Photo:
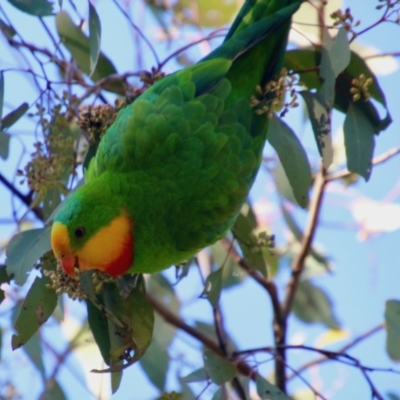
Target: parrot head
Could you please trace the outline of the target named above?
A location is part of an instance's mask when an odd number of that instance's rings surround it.
[[[124,210],[123,206],[117,207],[103,192],[98,196],[86,193],[89,185],[84,185],[67,198],[62,208],[55,216],[51,233],[51,244],[55,256],[66,273],[73,276],[76,267],[80,272],[91,269],[99,270],[115,277],[125,273],[133,264],[134,253],[133,224],[131,219]]]

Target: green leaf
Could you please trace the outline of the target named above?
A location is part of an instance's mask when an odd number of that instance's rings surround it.
[[[66,400],[67,398],[58,382],[54,379],[51,379],[46,382],[46,388],[45,390],[40,397],[40,400]]]
[[[88,317],[88,322],[94,338],[96,343],[99,348],[101,354],[104,361],[107,365],[111,365],[110,355],[111,349],[110,338],[108,332],[108,320],[105,314],[94,305],[91,300],[86,301]]]
[[[8,0],[10,4],[11,4],[19,10],[34,16],[41,17],[45,16],[52,15],[53,11],[53,4],[51,1],[43,0]]]
[[[257,394],[262,398],[260,399],[271,400],[290,400],[290,398],[283,393],[280,389],[270,383],[260,375],[258,373],[257,375],[256,380],[256,384]]]
[[[28,276],[27,274],[42,255],[51,249],[50,240],[50,235],[51,227],[45,227],[43,228],[35,229],[21,232],[14,236],[9,243],[6,249],[6,265],[8,274],[14,274],[15,283],[21,286],[24,284]]]
[[[46,377],[45,374],[45,369],[43,360],[42,355],[42,346],[41,337],[37,331],[23,346],[23,349],[30,359],[41,375],[41,376],[44,381]]]
[[[98,310],[104,314],[107,319],[107,327],[104,321],[98,324],[89,323],[92,330],[94,328],[98,331],[93,331],[94,336],[101,350],[105,361],[110,363],[110,368],[102,371],[94,370],[92,372],[118,372],[139,360],[144,354],[150,344],[152,337],[154,322],[154,315],[152,307],[146,298],[143,277],[132,276],[131,279],[136,280],[137,284],[127,298],[122,298],[116,283],[104,283],[100,295],[95,295],[93,291],[92,280],[92,271],[80,275],[80,280],[82,287],[89,299]],[[109,355],[103,355],[109,348]],[[108,335],[108,339],[103,338]]]
[[[210,351],[205,351],[203,354],[204,363],[204,367],[208,375],[215,384],[220,385],[224,383],[233,379],[237,371],[234,365],[228,361],[223,359],[214,353]]]
[[[208,378],[208,377],[206,369],[203,367],[202,367],[190,373],[186,376],[180,379],[184,382],[187,383],[206,381]]]
[[[331,62],[330,54],[330,50],[332,47],[334,42],[330,36],[328,31],[325,27],[324,31],[321,55],[320,76],[323,81],[322,87],[318,93],[324,101],[326,105],[330,108],[333,106],[335,95],[335,80],[336,76]]]
[[[364,115],[357,105],[357,103],[353,104],[351,103],[349,106],[343,127],[344,131],[345,144],[348,170],[363,176],[367,182],[372,172],[372,160],[375,143],[374,132],[374,128],[369,120]]]
[[[392,360],[396,361],[400,361],[400,301],[396,300],[386,300],[385,318],[386,332],[387,332],[386,339],[386,349],[389,356]]]
[[[122,382],[123,371],[116,371],[118,372],[113,372],[109,375],[111,375],[111,388],[112,394],[115,394],[119,388],[120,386],[121,380]]]
[[[57,296],[54,290],[45,286],[51,283],[49,277],[36,277],[26,296],[22,306],[21,311],[15,323],[15,327],[17,334],[12,335],[12,349],[14,350],[24,345],[50,316],[53,312],[57,304]]]
[[[89,0],[89,34],[90,56],[90,71],[89,76],[92,75],[96,67],[99,57],[100,53],[101,37],[101,23],[95,8]]]
[[[274,115],[269,124],[269,129],[267,137],[268,140],[277,153],[284,169],[287,177],[293,190],[294,195],[298,203],[301,207],[306,208],[308,204],[308,194],[312,181],[312,177],[310,165],[305,151],[301,143],[291,128],[284,122]]]
[[[288,179],[283,167],[279,159],[275,166],[271,171],[277,191],[282,196],[287,200],[296,205],[298,205],[297,201],[294,196],[293,190]]]
[[[333,313],[332,306],[332,302],[324,291],[316,286],[308,280],[300,282],[300,283],[296,292],[293,307],[294,314],[303,322],[309,323],[322,322],[327,328],[336,330],[340,329],[340,325]]]
[[[11,278],[9,276],[7,273],[6,267],[0,267],[0,286],[4,283],[9,283]],[[0,305],[5,298],[5,294],[3,290],[1,288],[0,290]],[[1,350],[1,342],[0,344],[0,352]],[[0,334],[1,336],[1,331]],[[0,358],[1,360],[1,355]]]
[[[335,40],[331,39],[328,29],[324,29],[324,36],[323,38],[320,74],[324,81],[321,89],[319,93],[325,101],[331,108],[334,104],[335,94],[335,81],[338,76],[349,64],[351,56],[348,39],[347,38],[347,32],[342,26],[339,30]]]
[[[391,393],[386,394],[388,395],[388,399],[391,400],[400,400],[400,395],[398,395],[394,393],[391,392]]]
[[[218,340],[215,330],[215,324],[211,323],[207,323],[202,321],[195,321],[195,329],[199,331],[204,335],[208,337],[209,339],[214,341],[217,342]],[[226,339],[226,346],[229,352],[233,352],[233,351],[237,350],[237,347],[227,332]]]
[[[2,266],[4,267],[0,267],[0,285],[4,283],[10,283],[10,280],[13,278],[8,275],[6,267]]]
[[[79,27],[75,25],[69,15],[65,11],[61,11],[56,16],[56,27],[60,38],[72,55],[79,68],[93,80],[96,82],[101,79],[117,73],[117,72],[112,62],[104,54],[100,52],[98,58],[95,70],[91,73],[90,62],[90,40],[82,31]],[[125,94],[124,86],[120,80],[115,80],[109,82],[103,86],[104,89],[110,91],[120,94]]]
[[[206,279],[204,289],[200,297],[208,299],[210,303],[213,307],[217,307],[219,300],[222,288],[222,276],[223,268],[221,267],[216,271],[209,274]]]
[[[25,114],[29,107],[27,103],[23,103],[18,107],[12,111],[3,118],[1,118],[1,112],[2,108],[1,106],[2,100],[1,95],[2,77],[2,73],[0,73],[0,157],[5,160],[8,158],[9,150],[10,135],[2,131],[11,126],[21,118]],[[4,93],[4,86],[3,91]]]
[[[351,55],[349,44],[347,37],[347,30],[343,27],[341,27],[338,32],[332,45],[329,50],[329,55],[330,61],[336,78],[343,70],[345,70],[350,63]]]
[[[237,240],[243,254],[244,259],[249,267],[260,272],[264,278],[267,274],[266,261],[261,247],[255,234],[255,230],[257,229],[257,223],[253,212],[251,208],[247,203],[242,208],[232,228],[233,235]]]
[[[182,395],[183,399],[186,400],[197,400],[197,396],[195,396],[190,388],[186,383],[182,381],[182,379],[178,377],[179,380],[181,385]]]
[[[180,305],[180,301],[175,292],[174,288],[165,276],[160,273],[155,274],[151,274],[147,282],[147,291],[151,293],[167,307],[171,311],[179,315]],[[164,342],[167,346],[174,336],[175,328],[171,327],[171,332],[167,336],[164,331],[162,335]]]
[[[9,153],[9,149],[10,135],[2,131],[0,131],[0,157],[4,160],[6,160],[8,157]]]
[[[160,342],[154,337],[144,356],[140,360],[140,364],[143,370],[147,376],[154,386],[161,390],[163,390],[165,386],[166,379],[170,361],[167,349],[166,347],[162,346]],[[155,324],[154,332],[156,333],[160,327]]]
[[[387,109],[387,105],[384,93],[380,87],[377,78],[369,68],[364,59],[352,50],[349,66],[336,78],[335,89],[335,96],[334,107],[342,113],[346,113],[349,106],[352,102],[352,95],[350,91],[353,79],[359,78],[360,74],[364,74],[368,78],[372,78],[372,83],[369,87],[369,92],[372,98],[382,104],[385,108],[387,113],[385,118],[381,119],[377,110],[371,101],[359,101],[358,105],[365,117],[369,119],[376,133],[387,128],[390,124],[392,120],[390,115]],[[316,47],[311,49],[307,48],[299,50],[291,50],[285,53],[285,67],[289,70],[299,71],[300,79],[310,89],[320,89],[322,85],[317,72],[318,67],[321,63],[321,47]]]
[[[29,107],[28,103],[24,102],[19,106],[4,117],[1,122],[1,129],[5,130],[13,125],[26,113],[29,108]]]
[[[0,31],[4,34],[7,39],[12,39],[16,34],[17,33],[13,27],[8,25],[4,21],[0,19]],[[0,118],[1,120],[1,115]]]
[[[300,93],[305,101],[308,111],[312,127],[320,155],[321,155],[324,167],[328,168],[331,164],[333,160],[333,153],[331,129],[331,121],[329,108],[323,99],[319,94],[306,91],[301,91]]]
[[[211,260],[214,263],[219,267],[223,266],[222,281],[222,287],[225,288],[231,287],[241,283],[247,276],[247,273],[235,262],[228,255],[228,250],[222,244],[220,240],[209,247]]]
[[[222,386],[217,389],[217,390],[214,394],[212,398],[212,400],[228,400],[226,396],[226,390],[225,392]]]

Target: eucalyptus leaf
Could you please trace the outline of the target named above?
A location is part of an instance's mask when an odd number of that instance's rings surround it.
[[[257,224],[255,216],[249,204],[245,204],[242,208],[232,228],[232,232],[240,247],[247,265],[251,268],[260,272],[265,277],[267,273],[266,261],[258,240],[254,233],[257,227]]]
[[[44,228],[34,229],[21,232],[14,236],[9,243],[6,249],[6,265],[8,274],[14,274],[15,283],[22,286],[25,282],[27,278],[27,274],[42,255],[51,249],[50,240],[51,227],[46,227]]]
[[[326,105],[330,108],[333,106],[335,95],[335,72],[331,61],[330,52],[334,42],[330,36],[328,31],[325,27],[324,31],[321,55],[320,76],[323,81],[322,87],[318,93],[324,101]]]
[[[210,256],[213,263],[219,267],[223,266],[222,281],[222,288],[228,288],[239,284],[247,277],[247,273],[228,255],[228,248],[227,250],[220,240],[209,247],[210,251]]]
[[[351,55],[349,43],[347,36],[348,32],[343,26],[338,31],[338,32],[332,45],[329,49],[329,55],[330,61],[336,78],[343,70],[345,70],[349,64],[351,59]]]
[[[321,289],[308,280],[300,282],[300,283],[296,292],[293,305],[293,311],[297,318],[306,323],[314,323],[319,322],[324,324],[327,328],[336,330],[341,328],[333,312],[332,303],[327,294]]]
[[[89,36],[90,58],[90,71],[89,76],[91,76],[95,70],[99,57],[100,53],[101,37],[101,25],[99,17],[94,6],[93,6],[89,0]]]
[[[218,304],[222,288],[222,276],[223,268],[221,267],[216,271],[209,274],[206,279],[203,292],[200,296],[202,298],[206,298],[210,303],[215,308]]]
[[[0,20],[0,31],[4,34],[7,39],[12,39],[16,34],[17,33],[13,27],[7,24],[1,19]],[[0,118],[1,120],[1,115]]]
[[[117,73],[113,63],[100,51],[96,67],[91,74],[90,61],[90,40],[82,31],[79,27],[74,24],[68,13],[64,11],[60,11],[56,16],[56,25],[57,31],[63,43],[72,55],[79,68],[93,80],[96,82],[101,79]],[[125,90],[121,81],[114,80],[104,85],[104,89],[120,94],[125,94]]]
[[[386,350],[390,358],[395,361],[400,361],[400,300],[387,300],[386,303],[385,314],[386,336]]]
[[[44,276],[42,277],[36,277],[31,287],[28,292],[14,326],[17,332],[17,334],[12,335],[12,345],[13,351],[27,343],[28,341],[41,326],[45,322],[46,322],[53,312],[57,304],[57,296],[54,290],[47,287],[50,283],[50,279]]]
[[[107,365],[111,364],[110,356],[111,348],[110,338],[108,332],[108,320],[104,313],[97,307],[93,304],[93,302],[88,300],[86,302],[88,318],[88,322],[94,338],[96,343],[99,348],[101,354],[104,361]]]
[[[21,11],[34,16],[41,17],[52,15],[53,11],[53,2],[45,0],[37,0],[33,1],[31,0],[8,0],[8,2]]]
[[[92,291],[94,287],[90,288],[90,283],[87,277],[80,283],[83,283],[83,288],[88,295],[94,306],[104,313],[107,319],[107,327],[102,323],[97,333],[97,337],[108,334],[109,340],[109,356],[110,368],[102,371],[94,370],[92,372],[118,372],[139,360],[144,354],[151,342],[154,323],[154,315],[152,307],[146,298],[143,278],[138,280],[138,284],[132,291],[127,299],[123,299],[120,294],[117,286],[114,282],[104,283],[101,292],[96,296]],[[108,342],[103,340],[104,350],[107,350]]]
[[[266,380],[261,375],[257,374],[256,379],[256,386],[257,394],[259,395],[261,399],[270,400],[290,400],[290,398],[283,393],[279,388],[274,385],[273,385]]]
[[[1,129],[4,130],[10,127],[16,123],[27,111],[29,108],[29,104],[25,102],[12,111],[5,116],[4,117],[1,122]]]
[[[40,400],[66,400],[67,398],[61,387],[58,382],[54,379],[51,379],[46,382],[46,387],[44,391],[40,397]]]
[[[122,370],[120,371],[113,372],[109,375],[111,375],[111,388],[112,394],[115,394],[119,388],[120,386],[121,381],[122,381],[123,372]]]
[[[314,93],[306,91],[301,91],[300,93],[305,101],[308,110],[311,123],[318,149],[322,159],[324,167],[327,168],[333,163],[333,152],[331,126],[331,119],[329,107],[318,93]]]
[[[210,378],[215,384],[220,385],[233,379],[236,375],[237,371],[234,365],[228,361],[223,359],[214,353],[210,351],[205,351],[203,355],[204,363],[204,367],[207,373]]]
[[[335,82],[338,75],[350,64],[351,54],[349,44],[347,37],[347,31],[341,26],[335,39],[333,40],[330,36],[328,29],[324,28],[320,73],[321,78],[324,80],[321,90],[319,92],[329,106],[333,108],[335,97]]]
[[[11,136],[6,133],[2,131],[0,131],[0,156],[3,160],[7,160],[9,153],[9,149],[10,137]]]
[[[222,386],[217,389],[212,398],[212,400],[228,400],[227,395],[226,397],[226,392],[223,388]]]
[[[42,355],[42,341],[41,337],[37,331],[23,346],[23,349],[30,359],[35,367],[36,367],[42,378],[44,382],[46,378],[44,363]]]
[[[358,79],[361,74],[368,78],[372,78],[372,84],[368,87],[368,91],[372,98],[380,103],[386,110],[386,116],[382,119],[371,100],[358,102],[358,106],[365,117],[369,119],[374,128],[375,133],[385,129],[389,126],[392,120],[388,110],[385,95],[379,84],[377,78],[368,66],[365,60],[355,52],[351,50],[350,62],[346,69],[336,77],[334,108],[343,113],[346,113],[353,96],[350,91],[353,86],[353,79]],[[322,85],[321,81],[318,75],[319,67],[321,63],[322,51],[320,45],[313,48],[305,48],[297,50],[290,50],[285,53],[285,58],[284,65],[289,70],[299,71],[301,81],[304,82],[308,89],[313,89],[320,90]]]
[[[11,278],[10,277],[7,273],[7,271],[5,267],[0,267],[0,286],[4,283],[9,283]],[[5,294],[3,290],[1,288],[0,290],[0,305],[5,298]],[[0,344],[0,352],[1,350],[1,342]],[[0,358],[1,360],[1,356]]]
[[[287,177],[293,190],[294,195],[298,203],[301,207],[306,208],[308,204],[308,194],[312,181],[312,177],[310,165],[305,151],[300,141],[290,127],[283,121],[274,115],[269,124],[269,128],[267,138],[270,143],[277,153],[284,169]]]
[[[368,181],[372,171],[372,161],[375,144],[374,132],[374,128],[370,121],[366,118],[357,105],[357,103],[351,103],[349,106],[343,127],[344,131],[345,145],[347,161],[347,167],[349,171],[356,173],[364,177],[365,180]]]
[[[167,349],[163,346],[161,344],[158,340],[153,337],[153,339],[151,343],[143,357],[139,361],[141,366],[147,377],[154,386],[162,391],[165,387],[166,379],[170,360]],[[157,332],[157,323],[155,326],[155,332]]]
[[[206,369],[203,367],[202,367],[190,373],[186,376],[181,378],[182,381],[188,383],[205,381],[208,379],[208,375]]]

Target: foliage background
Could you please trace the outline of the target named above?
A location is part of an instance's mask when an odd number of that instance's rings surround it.
[[[399,158],[394,156],[389,161],[376,167],[368,184],[359,179],[349,185],[337,180],[327,186],[315,242],[323,257],[322,261],[308,260],[307,269],[312,283],[327,293],[333,304],[316,317],[320,322],[304,324],[301,303],[297,315],[289,318],[288,343],[336,350],[364,336],[349,352],[365,365],[386,370],[371,374],[372,383],[383,399],[399,396],[399,376],[387,370],[397,368],[385,351],[386,333],[382,326],[386,299],[399,299],[399,262],[396,256],[399,241],[400,207]],[[6,297],[1,306],[2,349],[0,370],[1,394],[4,398],[37,398],[42,395],[53,398],[95,398],[109,398],[110,384],[107,376],[90,374],[90,370],[101,365],[100,357],[85,326],[84,307],[65,299],[63,319],[52,318],[30,342],[29,347],[11,352],[12,317],[31,282],[31,277],[24,287],[3,285]],[[231,20],[237,10],[237,2],[198,2],[198,26],[186,22],[176,23],[168,2],[103,1],[94,2],[102,26],[101,49],[112,61],[120,74],[152,69],[156,62],[140,33],[145,34],[162,60],[184,46],[206,36]],[[181,331],[170,328],[159,319],[158,353],[156,343],[145,362],[126,370],[120,389],[112,398],[137,400],[157,398],[162,389],[182,391],[179,378],[202,366],[201,343]],[[274,345],[271,329],[272,311],[267,293],[241,269],[234,269],[227,278],[235,283],[222,291],[220,302],[226,332],[240,350]],[[400,78],[396,59],[399,49],[395,39],[400,31],[397,24],[385,22],[362,34],[352,47],[365,57],[389,53],[390,57],[370,58],[393,115],[394,123],[377,139],[375,156],[399,147],[398,95]],[[39,64],[25,47],[14,49],[3,34],[0,40],[0,66],[5,72],[5,99],[3,116],[26,101],[34,114],[39,92],[32,79],[33,73],[42,75],[41,62],[51,80],[60,81],[59,71],[45,55],[38,54]],[[276,234],[276,245],[281,254],[278,272],[274,279],[282,294],[289,278],[291,254],[299,251],[299,246],[293,238],[293,231],[283,216],[271,168],[277,164],[267,161],[250,196],[260,225]],[[201,280],[196,266],[192,266],[187,277],[177,284],[174,271],[169,270],[162,274],[168,280],[167,295],[159,288],[155,291],[171,310],[180,313],[180,318],[205,335],[214,329],[213,313],[209,303],[199,297],[203,290],[203,281],[210,271],[207,265],[207,252],[200,256]],[[304,377],[313,388],[328,398],[371,398],[371,387],[359,368],[352,368],[335,360],[306,370]],[[29,190],[16,174],[30,159],[36,141],[41,139],[36,119],[25,115],[6,132],[11,135],[9,154],[0,160],[0,174],[23,194]],[[6,0],[0,3],[0,19],[8,18],[26,43],[54,52],[54,45],[47,30],[58,40],[52,16],[40,19],[18,11]],[[16,231],[42,226],[33,214],[27,212],[26,206],[3,183],[0,187],[0,234],[3,249]],[[349,7],[356,20],[360,20],[359,32],[379,21],[383,11],[374,8],[385,3],[371,0],[342,2],[329,0],[329,11]],[[296,131],[306,148],[314,171],[318,168],[318,155],[309,123],[305,122],[305,111],[302,105],[298,110],[291,110],[285,119]],[[162,71],[168,73],[205,55],[221,39],[215,39],[189,48],[179,59],[174,56]],[[292,46],[299,45],[305,35],[318,35],[318,28],[298,23],[317,24],[312,8],[303,5],[303,12],[295,16],[296,30],[291,37]],[[303,364],[321,357],[317,353],[297,349],[288,351],[288,363],[296,372]],[[254,354],[247,361],[258,366],[260,374],[269,378],[273,370],[272,355]],[[314,393],[301,379],[292,378],[287,389],[299,399],[315,398]],[[72,14],[76,23],[88,16],[87,3],[64,1],[63,8]],[[336,159],[340,171],[344,161],[339,131],[343,121],[343,115],[334,112],[333,121],[337,146]],[[307,213],[286,200],[286,208],[303,229],[307,222]],[[204,382],[189,385],[197,396],[207,386]],[[334,334],[327,328],[337,318],[342,329]],[[89,89],[74,85],[70,90],[81,97]],[[212,384],[200,398],[211,398],[217,387]],[[139,29],[135,31],[122,12],[127,12]],[[86,97],[86,104],[101,103],[94,95]],[[134,74],[128,80],[133,86],[142,84]],[[276,160],[274,153],[267,146],[265,156]],[[163,362],[169,365],[165,388]],[[114,95],[102,91],[107,101],[113,102]],[[327,273],[323,267],[329,262],[335,272]],[[4,157],[5,142],[3,136],[0,146]],[[222,247],[216,247],[213,254],[222,252]],[[63,48],[67,62],[70,54]],[[252,385],[252,398],[257,398]],[[168,345],[168,361],[164,349]]]

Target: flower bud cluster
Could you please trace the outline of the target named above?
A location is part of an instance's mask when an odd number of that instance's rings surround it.
[[[272,119],[273,113],[283,109],[280,113],[281,118],[290,110],[288,109],[298,107],[296,86],[303,86],[303,83],[299,81],[297,76],[289,73],[285,68],[283,68],[278,79],[268,82],[263,88],[257,84],[256,91],[258,93],[258,97],[252,95],[250,101],[251,107],[255,108],[255,114],[260,115],[265,114],[268,119]],[[288,93],[290,97],[289,101],[285,101],[285,97]]]

